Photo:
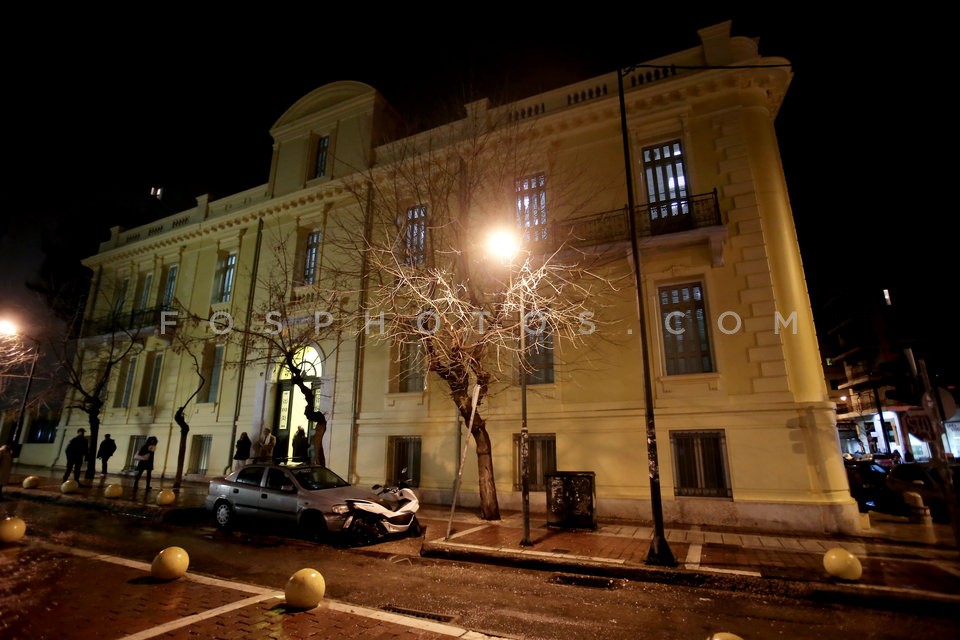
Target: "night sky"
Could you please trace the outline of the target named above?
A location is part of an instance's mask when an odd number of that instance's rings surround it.
[[[569,17],[553,16],[551,26],[535,5],[457,5],[457,11],[479,11],[477,15],[454,14],[450,4],[423,22],[425,10],[412,4],[401,14],[340,16],[283,7],[221,15],[174,14],[163,4],[136,17],[85,7],[8,24],[22,39],[4,43],[7,182],[0,198],[0,315],[29,316],[21,285],[40,263],[40,240],[46,232],[66,259],[92,254],[114,224],[130,227],[192,207],[198,194],[210,193],[213,200],[267,181],[271,152],[270,127],[293,102],[320,85],[337,80],[359,80],[375,86],[403,115],[422,113],[424,104],[460,104],[485,95],[518,98],[699,44],[696,29],[732,18],[734,35],[759,36],[762,55],[787,57],[794,65],[794,79],[776,124],[814,311],[836,292],[890,288],[894,301],[944,335],[937,357],[958,351],[944,305],[953,306],[958,282],[953,261],[954,235],[941,225],[953,215],[949,203],[927,197],[946,190],[933,179],[931,152],[947,129],[927,123],[944,118],[921,71],[935,58],[928,26],[902,13],[878,12],[843,18],[817,12],[810,4],[777,4],[776,11],[698,10],[676,4],[653,12],[638,4],[632,15],[591,2]],[[160,203],[148,197],[150,186],[163,186],[166,195]]]

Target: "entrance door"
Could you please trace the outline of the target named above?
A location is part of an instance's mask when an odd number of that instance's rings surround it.
[[[313,421],[307,421],[305,416],[306,400],[302,392],[289,380],[281,380],[279,384],[279,395],[274,432],[277,438],[275,458],[293,458],[293,437],[299,427],[303,427],[312,446],[316,426]],[[333,398],[333,377],[307,379],[315,395],[315,408],[319,409],[328,419],[331,414]],[[331,430],[329,424],[323,439],[324,452],[329,460]]]

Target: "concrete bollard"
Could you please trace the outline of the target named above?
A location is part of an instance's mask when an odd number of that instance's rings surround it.
[[[151,575],[155,578],[161,580],[172,580],[182,577],[187,571],[189,564],[189,556],[185,550],[180,547],[173,546],[161,550],[155,557],[151,566]]]
[[[34,489],[40,487],[40,477],[33,475],[31,475],[24,478],[22,482],[23,488],[28,489]]]
[[[106,486],[104,490],[104,497],[109,498],[118,498],[122,496],[123,491],[121,485],[117,484],[111,484]]]
[[[921,495],[915,492],[905,492],[903,495],[904,502],[909,510],[908,518],[910,523],[921,524],[932,524],[932,519],[929,508],[925,506]]]
[[[26,528],[25,522],[19,517],[11,516],[3,519],[0,523],[0,543],[7,544],[13,543],[18,541],[24,536]]]
[[[166,506],[174,503],[176,498],[176,494],[170,489],[163,489],[158,492],[156,499],[157,504],[161,506]]]
[[[292,607],[302,609],[312,609],[319,605],[325,593],[325,582],[323,577],[316,569],[305,568],[297,571],[289,580],[285,588],[285,595],[287,604]]]
[[[845,580],[852,581],[858,580],[862,574],[862,566],[859,560],[852,554],[848,551],[840,547],[834,547],[825,552],[823,559],[823,566],[829,575]]]
[[[719,632],[714,634],[707,638],[707,640],[743,640],[740,636],[727,632]]]
[[[77,492],[79,488],[79,485],[77,481],[71,478],[61,484],[61,493],[68,494]]]

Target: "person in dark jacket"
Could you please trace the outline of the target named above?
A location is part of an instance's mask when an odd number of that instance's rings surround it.
[[[133,486],[133,493],[137,492],[140,479],[144,471],[146,471],[146,489],[148,492],[151,488],[151,477],[154,466],[154,460],[155,452],[158,441],[156,437],[150,436],[145,443],[139,450],[135,458],[137,462],[137,470]]]
[[[101,460],[101,468],[103,477],[107,475],[107,467],[109,458],[115,453],[117,447],[116,442],[112,439],[110,434],[105,434],[104,438],[99,447],[96,457]]]
[[[75,481],[79,484],[79,479],[82,463],[88,452],[88,442],[86,437],[84,428],[78,428],[77,435],[68,444],[65,451],[66,459],[66,469],[63,475],[62,482],[66,482],[72,472]]]
[[[240,437],[236,443],[236,448],[234,457],[235,465],[235,469],[239,469],[245,465],[250,456],[252,444],[252,441],[246,432],[242,432]]]
[[[297,430],[293,438],[292,444],[294,461],[305,463],[309,461],[309,440],[304,429],[301,425]]]

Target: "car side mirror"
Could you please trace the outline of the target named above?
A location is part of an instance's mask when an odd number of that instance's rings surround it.
[[[373,490],[378,490],[382,488],[383,487],[379,484],[375,484],[370,488]]]

